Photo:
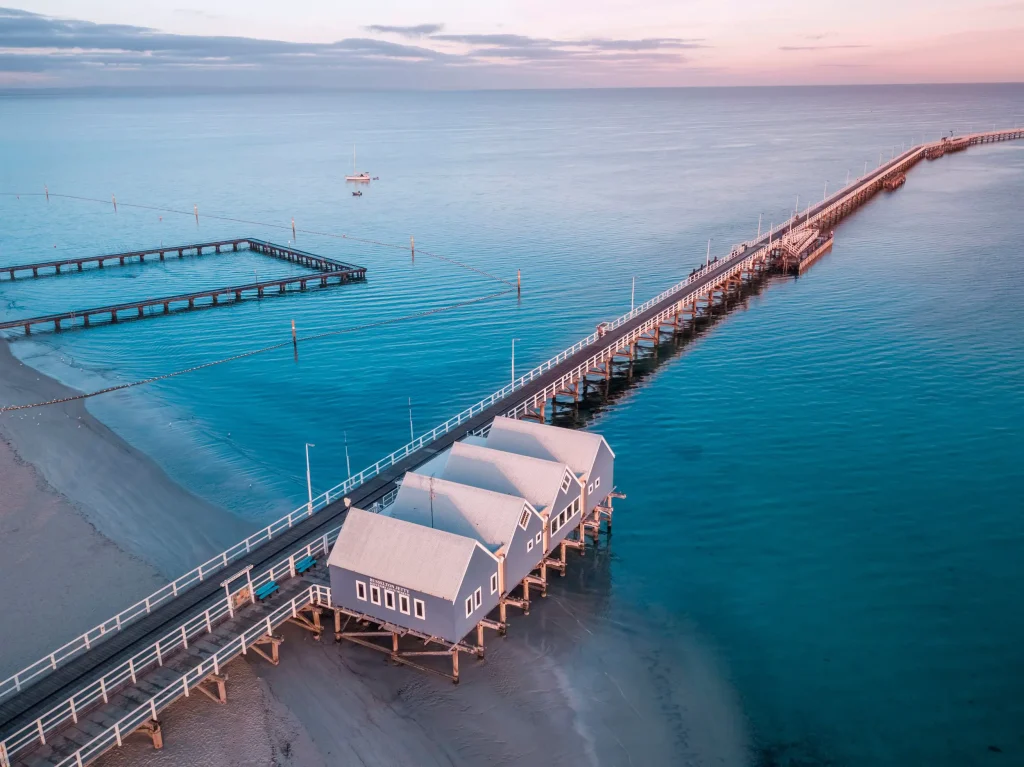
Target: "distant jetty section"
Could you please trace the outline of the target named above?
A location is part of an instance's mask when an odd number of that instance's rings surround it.
[[[171,246],[104,255],[97,255],[3,267],[0,276],[6,282],[26,278],[30,279],[103,268],[111,264],[145,263],[148,258],[163,261],[169,256],[179,258],[231,251],[247,250],[309,268],[313,273],[223,287],[171,296],[156,297],[115,305],[90,308],[0,323],[0,330],[22,328],[27,336],[38,326],[50,326],[57,332],[72,327],[91,327],[97,320],[115,323],[125,319],[136,319],[179,311],[223,305],[222,299],[228,299],[227,303],[236,303],[248,297],[262,298],[267,292],[281,294],[290,290],[305,291],[310,287],[326,287],[366,281],[366,268],[288,247],[253,238],[239,238],[213,242]]]

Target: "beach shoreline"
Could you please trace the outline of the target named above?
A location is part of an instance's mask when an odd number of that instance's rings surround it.
[[[131,445],[87,411],[84,399],[0,414],[0,433],[22,461],[31,464],[48,485],[71,502],[97,532],[128,553],[154,567],[166,579],[174,578],[251,533],[255,526],[206,501],[174,482],[154,460]],[[7,341],[0,342],[0,404],[9,405],[53,400],[79,393],[15,358]]]
[[[154,461],[131,446],[87,412],[82,400],[0,415],[0,583],[16,584],[1,595],[0,676],[6,677],[148,595],[174,577],[246,535],[251,526],[189,493],[167,477]],[[14,358],[6,341],[0,341],[0,403],[7,405],[68,396],[76,392]]]

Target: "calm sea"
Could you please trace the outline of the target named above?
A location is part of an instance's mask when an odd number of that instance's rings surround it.
[[[289,339],[292,319],[302,335],[344,330],[492,294],[506,285],[448,261],[328,235],[347,234],[442,255],[509,280],[522,270],[523,292],[404,322],[343,333],[288,348],[91,401],[89,408],[186,486],[249,520],[269,520],[305,497],[304,443],[311,442],[313,486],[320,491],[345,478],[345,441],[355,471],[402,445],[413,430],[424,431],[510,380],[512,339],[522,373],[630,307],[633,279],[638,303],[678,280],[704,258],[708,238],[716,254],[812,201],[916,140],[1024,122],[1024,86],[953,86],[825,89],[141,96],[9,95],[0,99],[0,191],[24,194],[0,197],[0,265],[246,235],[287,243],[295,219],[298,247],[368,266],[368,283],[13,343],[16,355],[83,390],[149,377]],[[621,503],[614,538],[585,606],[595,639],[632,678],[617,681],[601,715],[638,758],[647,738],[671,744],[703,714],[721,710],[750,763],[793,765],[1024,764],[1024,611],[1021,604],[1024,425],[1024,146],[1023,142],[979,148],[914,168],[904,189],[873,202],[837,230],[835,250],[799,280],[778,280],[603,412],[592,424],[616,449]],[[21,317],[290,273],[288,265],[240,253],[0,285],[0,317]],[[355,146],[359,168],[380,177],[356,199],[344,185]],[[103,203],[39,196],[45,184],[54,193],[101,199]],[[626,763],[622,753],[599,752],[608,764]]]

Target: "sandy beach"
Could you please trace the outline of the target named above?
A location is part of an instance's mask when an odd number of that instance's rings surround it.
[[[152,461],[91,416],[80,401],[38,409],[0,414],[0,583],[6,584],[0,599],[1,675],[12,673],[157,589],[161,584],[247,534],[251,527],[178,486]],[[71,390],[13,358],[5,341],[0,343],[0,403],[7,404],[66,396]]]
[[[153,460],[131,446],[87,411],[83,400],[56,405],[0,414],[0,435],[11,445],[21,460],[31,464],[48,485],[73,502],[76,508],[96,530],[126,552],[144,560],[170,580],[249,534],[254,526],[192,494],[174,482]],[[6,342],[0,342],[0,404],[16,404],[43,401],[71,395],[75,391],[15,359]],[[60,551],[50,544],[48,559],[60,558]]]

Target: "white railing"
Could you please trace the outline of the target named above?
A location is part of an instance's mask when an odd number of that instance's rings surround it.
[[[125,738],[147,722],[158,719],[158,713],[182,697],[187,697],[192,689],[212,674],[216,674],[233,659],[244,654],[254,643],[290,618],[296,616],[298,611],[310,604],[330,605],[330,589],[319,585],[312,585],[227,644],[216,653],[189,670],[173,683],[140,705],[78,749],[58,762],[58,767],[82,767],[115,745],[120,746]]]
[[[72,722],[77,723],[79,715],[101,700],[105,701],[130,680],[133,684],[139,675],[155,664],[160,665],[173,653],[180,649],[187,649],[189,642],[210,632],[213,627],[240,607],[238,596],[248,591],[248,601],[255,601],[254,591],[270,581],[281,581],[296,576],[296,563],[308,556],[316,558],[328,554],[341,529],[340,524],[310,543],[297,549],[287,557],[260,574],[247,580],[208,608],[104,675],[7,737],[0,742],[0,767],[7,767],[9,756],[36,745],[45,744],[46,736]],[[398,491],[396,487],[367,510],[377,513],[393,503]],[[240,580],[242,573],[238,573],[232,580]]]

